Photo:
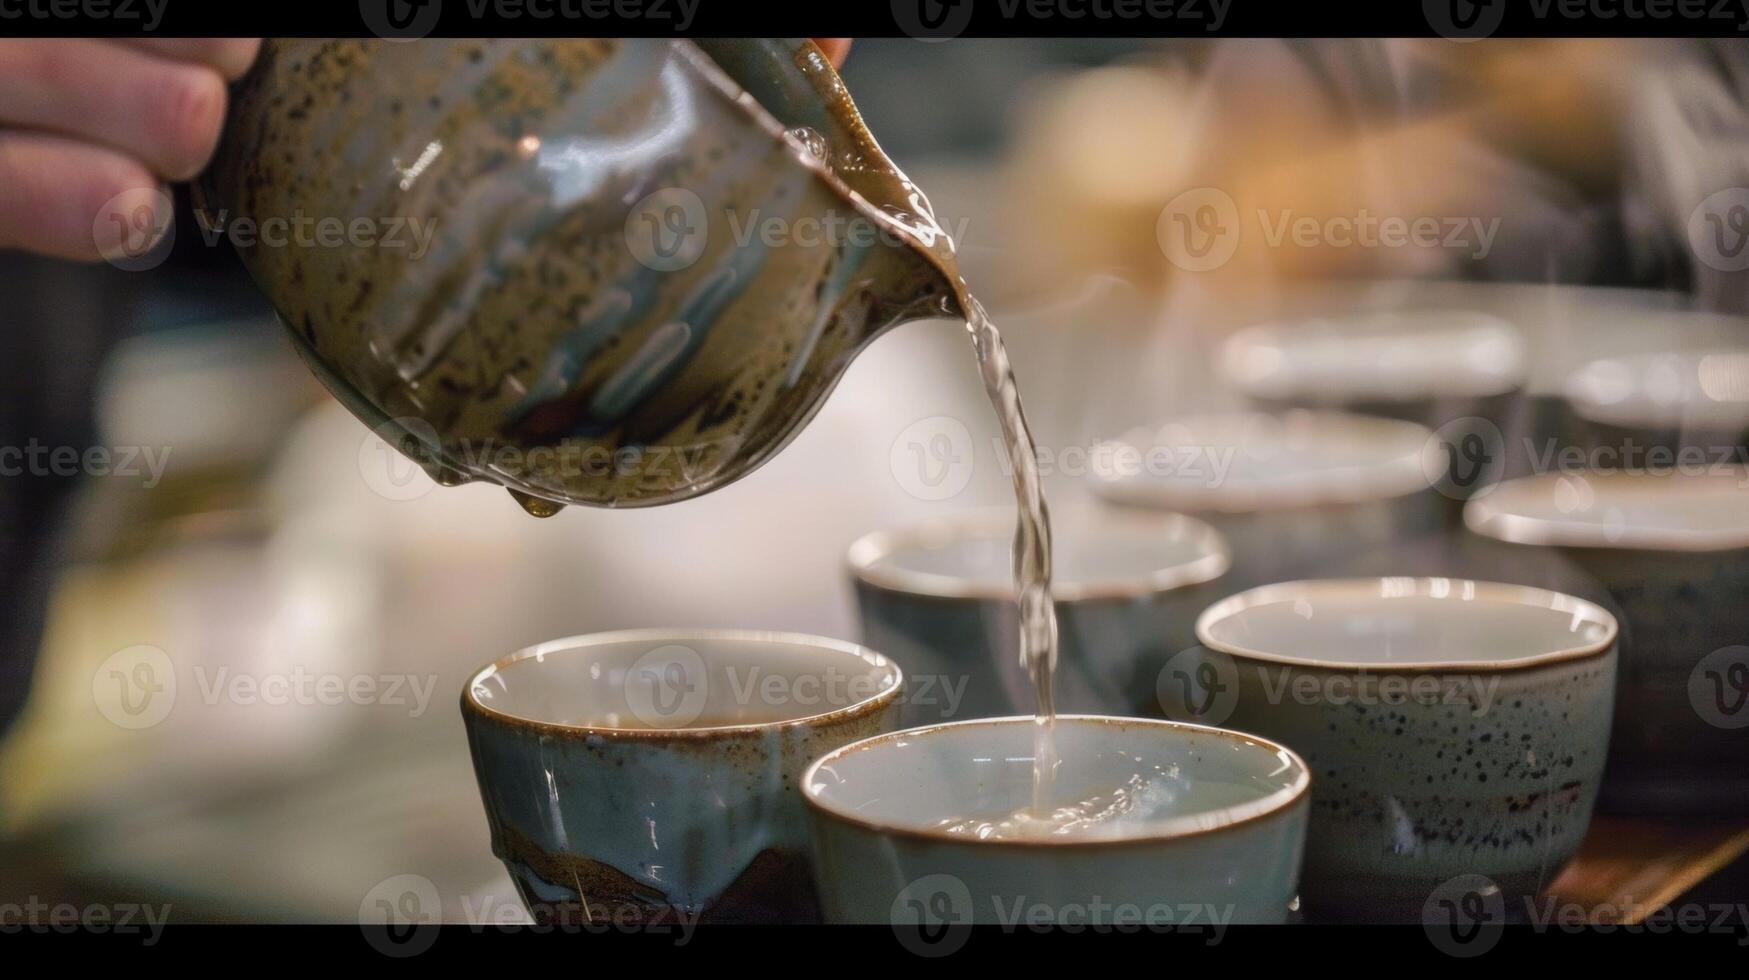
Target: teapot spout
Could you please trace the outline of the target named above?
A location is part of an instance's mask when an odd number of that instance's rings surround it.
[[[861,212],[881,252],[864,280],[872,284],[889,316],[872,318],[870,337],[909,319],[940,317],[965,318],[969,298],[957,267],[955,242],[937,218],[925,193],[886,155],[862,119],[843,82],[819,48],[809,39],[699,39],[695,42],[729,78],[788,130],[788,135],[817,160],[848,203]]]

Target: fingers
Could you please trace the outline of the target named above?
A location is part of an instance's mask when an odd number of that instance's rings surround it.
[[[23,247],[51,256],[79,260],[143,254],[170,225],[169,198],[156,177],[137,161],[110,149],[48,135],[0,132],[0,248]]]
[[[225,109],[226,88],[219,70],[202,63],[175,61],[149,54],[135,46],[85,39],[53,40],[0,38],[0,127],[45,131],[85,139],[133,156],[167,180],[185,180],[201,170],[216,144]],[[205,51],[210,58],[234,58],[238,52],[222,52],[214,45]]]
[[[114,42],[135,48],[165,59],[203,64],[216,70],[228,81],[234,81],[242,76],[254,61],[261,44],[261,38],[124,38]]]

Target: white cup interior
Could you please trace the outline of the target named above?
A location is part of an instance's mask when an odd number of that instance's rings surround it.
[[[1526,370],[1526,345],[1518,330],[1500,318],[1482,312],[1454,310],[1392,310],[1257,325],[1235,333],[1222,347],[1221,367],[1228,380],[1245,393],[1263,398],[1325,397],[1392,400],[1501,394],[1522,384]]]
[[[1118,502],[1191,510],[1242,512],[1386,499],[1426,489],[1445,473],[1446,453],[1428,428],[1411,422],[1345,413],[1295,410],[1278,414],[1244,413],[1194,416],[1171,420],[1154,429],[1136,429],[1110,442],[1105,469],[1096,471],[1095,492]]]
[[[1716,465],[1709,458],[1688,469],[1643,470],[1546,474],[1506,482],[1466,505],[1464,522],[1478,534],[1516,543],[1561,546],[1680,551],[1709,551],[1749,547],[1749,468]]]
[[[1239,733],[1169,722],[1082,716],[1058,716],[1054,739],[1058,756],[1054,799],[1060,802],[1109,797],[1115,787],[1132,787],[1130,808],[1118,816],[1070,834],[1048,835],[1045,840],[1062,843],[1162,838],[1216,829],[1276,810],[1291,803],[1310,783],[1303,760],[1282,746]],[[976,836],[946,834],[943,823],[1007,817],[1032,803],[1035,719],[1021,717],[960,722],[880,736],[838,749],[819,760],[804,777],[803,791],[812,804],[843,819],[881,829],[979,843]]]
[[[1281,583],[1250,590],[1217,603],[1198,617],[1197,634],[1204,646],[1226,653],[1286,663],[1346,668],[1475,666],[1499,668],[1587,655],[1605,648],[1616,636],[1616,621],[1605,609],[1575,597],[1528,587],[1459,579],[1382,578]]]
[[[1230,563],[1228,548],[1218,532],[1202,521],[1171,513],[1130,512],[1094,507],[1069,507],[1053,512],[1053,596],[1059,600],[1138,595],[1209,581],[1225,573]],[[866,581],[900,591],[934,596],[1009,598],[1013,596],[1012,553],[1016,516],[1011,508],[998,508],[979,511],[898,531],[871,533],[853,544],[848,558],[855,573]]]
[[[539,724],[589,729],[628,730],[692,730],[774,725],[805,720],[892,696],[901,679],[899,668],[879,654],[849,643],[797,634],[726,631],[639,630],[556,640],[527,649],[482,669],[469,682],[466,695],[483,710]]]

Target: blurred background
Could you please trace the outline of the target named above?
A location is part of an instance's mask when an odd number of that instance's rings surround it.
[[[660,625],[775,628],[854,638],[859,632],[843,551],[862,532],[978,505],[1011,503],[1008,479],[961,324],[908,323],[866,350],[817,418],[785,452],[746,480],[691,502],[629,513],[571,509],[546,522],[529,518],[496,487],[438,488],[337,405],[307,373],[228,249],[209,247],[188,218],[167,262],[143,273],[0,254],[0,332],[11,376],[0,395],[0,445],[22,449],[0,480],[0,719],[14,716],[0,740],[0,900],[170,903],[177,920],[353,921],[371,888],[399,874],[435,882],[450,920],[519,906],[490,848],[455,702],[468,672],[533,641],[598,630]],[[1177,414],[1242,408],[1252,400],[1221,351],[1235,331],[1263,322],[1375,311],[1462,309],[1511,325],[1510,386],[1535,398],[1564,398],[1573,372],[1597,357],[1749,343],[1743,247],[1749,232],[1749,52],[1741,41],[1106,41],[860,39],[843,72],[875,135],[926,191],[961,245],[967,279],[1007,334],[1039,443],[1060,452]],[[942,418],[965,426],[964,489],[938,500],[906,470],[906,448],[940,435]],[[1053,501],[1085,492],[1075,473],[1055,474]]]

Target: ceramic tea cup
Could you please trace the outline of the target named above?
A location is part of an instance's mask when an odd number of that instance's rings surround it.
[[[1109,816],[1069,831],[1007,838],[977,831],[980,824],[1000,822],[1032,803],[1035,719],[1023,717],[957,722],[870,738],[825,755],[803,777],[823,909],[829,923],[892,923],[904,941],[924,941],[970,923],[1214,925],[1285,922],[1293,899],[1306,823],[1308,767],[1289,749],[1249,735],[1163,721],[1087,716],[1057,716],[1054,801],[1083,801],[1080,813],[1107,807]]]
[[[902,716],[906,725],[1035,712],[1032,683],[1018,659],[1019,639],[1011,557],[1015,516],[1012,508],[992,508],[903,529],[868,534],[853,544],[847,555],[856,590],[864,642],[905,665],[908,685]],[[1191,642],[1195,614],[1218,595],[1213,584],[1229,569],[1229,555],[1222,537],[1204,522],[1184,516],[1085,506],[1064,508],[1053,514],[1053,591],[1058,617],[1059,647],[1055,686],[1058,711],[1133,714],[1153,706],[1153,679],[1165,659]]]
[[[832,749],[891,728],[902,683],[901,670],[885,657],[852,644],[804,635],[747,631],[637,630],[560,639],[520,651],[479,670],[463,689],[462,710],[495,853],[500,857],[536,920],[668,922],[785,922],[818,920],[818,908],[809,877],[803,807],[796,785],[809,762]]]
[[[1434,429],[1449,421],[1468,416],[1499,417],[1526,376],[1526,342],[1517,329],[1503,318],[1479,311],[1420,309],[1369,311],[1255,325],[1236,332],[1221,348],[1220,367],[1225,378],[1261,406],[1274,409],[1297,407],[1339,409],[1415,421]]]
[[[1678,450],[1728,456],[1749,443],[1749,349],[1712,349],[1650,352],[1598,359],[1583,366],[1568,379],[1564,394],[1583,425],[1581,450],[1612,452],[1612,459],[1590,459],[1591,464],[1622,468],[1656,467],[1662,457],[1646,458],[1652,452],[1669,455],[1663,465],[1672,465]]]
[[[1556,473],[1507,482],[1467,506],[1466,520],[1472,531],[1529,553],[1551,548],[1601,582],[1623,613],[1622,663],[1609,762],[1600,805],[1611,812],[1740,814],[1749,803],[1749,600],[1749,468],[1709,464],[1656,470]]]
[[[1136,429],[1102,446],[1102,467],[1095,470],[1092,490],[1108,502],[1187,513],[1212,524],[1228,541],[1234,555],[1229,592],[1258,584],[1335,571],[1346,558],[1430,534],[1449,524],[1450,499],[1431,489],[1447,471],[1443,444],[1425,426],[1400,420],[1342,413],[1295,410],[1278,414],[1244,413],[1193,416],[1170,420],[1154,429]]]
[[[1607,748],[1616,669],[1616,623],[1607,611],[1587,601],[1530,587],[1456,579],[1380,578],[1279,583],[1242,593],[1211,606],[1196,623],[1201,646],[1162,673],[1162,694],[1169,714],[1213,722],[1280,741],[1305,757],[1316,778],[1301,891],[1308,920],[1384,921],[1418,920],[1442,884],[1461,874],[1484,874],[1498,886],[1511,912],[1553,880],[1587,831]]]

